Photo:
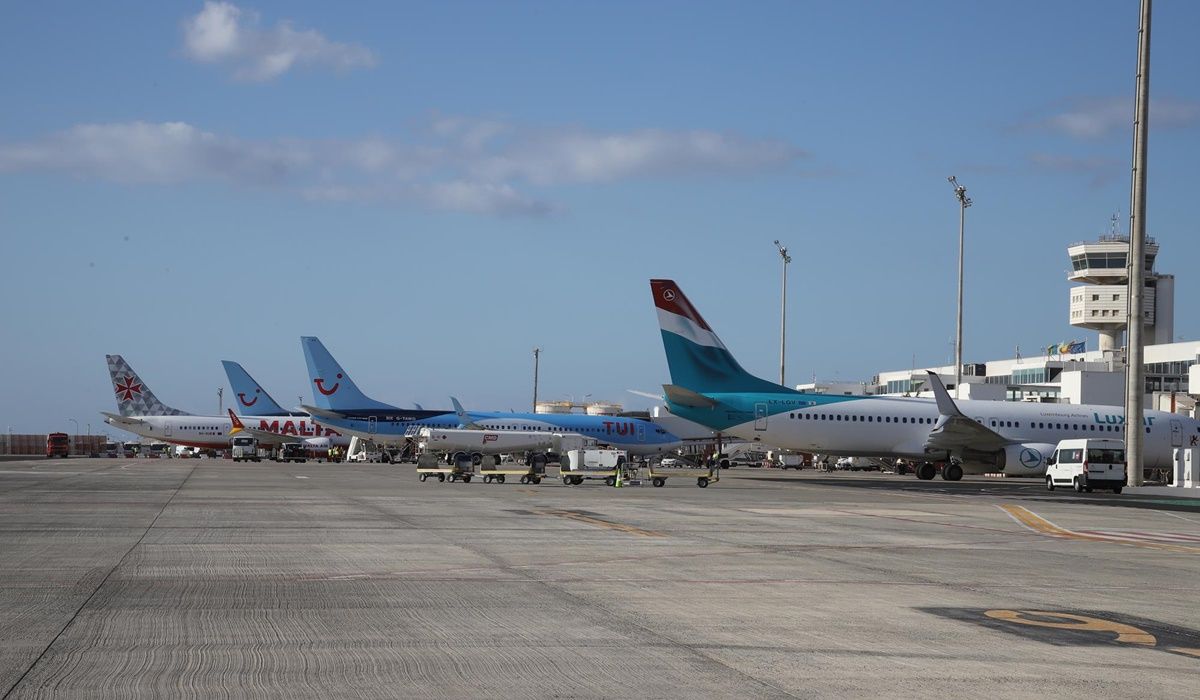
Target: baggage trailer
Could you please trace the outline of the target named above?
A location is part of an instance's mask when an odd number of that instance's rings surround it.
[[[463,483],[469,483],[474,474],[474,470],[469,458],[460,460],[452,465],[439,465],[436,455],[426,453],[418,459],[417,472],[419,480],[423,482],[431,478],[436,478],[440,483],[448,480],[452,482],[459,481]]]
[[[628,461],[627,451],[602,448],[592,448],[590,449],[572,449],[564,452],[560,468],[560,472],[564,485],[580,485],[585,480],[603,480],[606,485],[615,486],[619,475],[624,483],[637,476],[637,468]]]
[[[484,483],[505,483],[507,477],[519,477],[520,484],[540,484],[545,475],[545,469],[544,464],[537,463],[525,469],[514,469],[482,468],[479,472]]]
[[[650,480],[654,487],[661,487],[665,486],[667,479],[673,477],[695,478],[698,487],[706,488],[709,484],[720,480],[719,472],[713,469],[698,470],[672,469],[655,471],[653,467],[650,467],[648,473]]]

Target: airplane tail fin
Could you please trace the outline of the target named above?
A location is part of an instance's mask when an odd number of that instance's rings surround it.
[[[332,356],[317,337],[300,337],[312,385],[314,400],[318,408],[336,411],[341,410],[370,409],[400,410],[393,406],[373,400],[362,393],[346,372]]]
[[[653,279],[650,282],[673,386],[692,392],[725,393],[750,392],[785,393],[793,390],[752,375],[743,369],[673,280]]]
[[[256,416],[289,415],[289,412],[282,408],[244,369],[240,364],[232,361],[223,360],[222,364],[242,414]]]
[[[186,415],[190,414],[167,406],[157,398],[120,355],[106,355],[107,365],[114,388],[118,411],[121,416],[147,416]]]

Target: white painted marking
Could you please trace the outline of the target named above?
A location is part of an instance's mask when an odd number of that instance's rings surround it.
[[[300,479],[307,479],[310,477],[306,476],[297,475],[295,478]]]

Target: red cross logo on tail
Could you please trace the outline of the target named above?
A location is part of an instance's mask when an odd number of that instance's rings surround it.
[[[131,401],[134,394],[142,395],[142,385],[135,382],[133,377],[128,376],[123,379],[123,384],[119,382],[115,385],[115,392],[122,402]]]

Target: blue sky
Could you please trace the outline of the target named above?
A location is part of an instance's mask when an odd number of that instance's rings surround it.
[[[731,2],[141,3],[24,4],[8,8],[0,35],[6,107],[0,111],[0,221],[7,264],[0,283],[7,329],[0,352],[7,377],[0,423],[22,433],[100,423],[99,411],[115,408],[102,355],[123,353],[162,400],[187,411],[214,412],[223,359],[237,359],[286,406],[309,394],[298,336],[319,335],[371,396],[387,401],[443,407],[452,393],[479,409],[523,409],[529,405],[533,346],[542,346],[541,397],[616,400],[638,409],[651,403],[624,390],[654,390],[668,378],[646,280],[675,277],[746,368],[770,378],[777,374],[779,269],[774,238],[791,247],[788,379],[868,379],[879,370],[946,362],[953,352],[957,208],[947,175],[969,188],[965,360],[984,361],[1071,338],[1095,339],[1067,325],[1066,245],[1105,232],[1115,211],[1127,226],[1137,1],[1042,3]],[[1148,228],[1162,246],[1159,269],[1177,274],[1176,335],[1196,340],[1200,325],[1189,303],[1200,285],[1186,270],[1200,252],[1191,204],[1200,160],[1199,4],[1178,0],[1155,4]]]

